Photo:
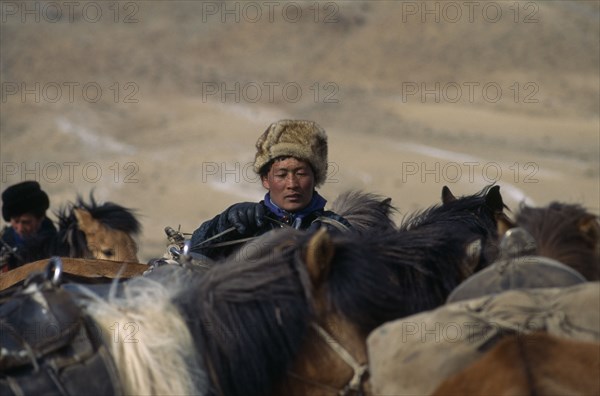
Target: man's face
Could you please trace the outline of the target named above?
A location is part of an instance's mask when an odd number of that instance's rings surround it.
[[[264,187],[270,191],[270,195],[272,202],[281,208],[289,212],[296,212],[306,207],[310,202],[312,198],[314,189],[314,174],[309,164],[305,161],[290,157],[283,160],[274,162],[266,177],[262,177],[262,183]]]
[[[43,217],[38,218],[32,214],[28,213],[19,216],[15,216],[11,217],[10,222],[11,225],[17,234],[22,238],[27,238],[32,236],[36,234],[40,228],[41,224],[43,220]]]

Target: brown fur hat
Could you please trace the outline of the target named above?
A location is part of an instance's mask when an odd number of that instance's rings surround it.
[[[327,174],[328,154],[327,136],[325,130],[316,123],[312,121],[300,120],[281,120],[270,125],[267,129],[259,138],[256,143],[257,152],[255,156],[254,167],[254,171],[260,175],[261,169],[272,160],[278,157],[294,157],[309,162],[312,167],[315,174],[315,187],[319,186],[325,182]]]

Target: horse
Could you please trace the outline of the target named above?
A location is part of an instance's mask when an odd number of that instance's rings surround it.
[[[504,205],[498,186],[488,186],[476,194],[459,198],[450,198],[448,187],[443,189],[443,202],[409,216],[396,231],[384,233],[347,233],[339,235],[328,235],[325,231],[315,235],[311,248],[306,248],[306,262],[314,289],[314,308],[317,320],[310,327],[308,336],[286,377],[276,385],[273,395],[283,394],[330,395],[357,393],[368,389],[368,384],[366,339],[370,332],[383,323],[442,305],[452,289],[473,272],[488,265],[497,249],[499,222],[504,220]],[[482,247],[474,254],[468,250],[475,240]]]
[[[89,259],[90,268],[86,268],[86,260],[66,261],[71,264],[65,266],[66,278],[83,282],[89,276],[89,282],[93,283],[116,277],[122,265],[112,265],[104,263],[104,270],[99,270],[94,266],[107,260],[122,263],[138,263],[137,252],[137,245],[134,239],[141,231],[141,226],[132,210],[111,202],[97,203],[92,193],[90,193],[89,202],[85,202],[82,197],[78,196],[76,202],[61,208],[55,213],[58,220],[58,232],[52,239],[30,239],[20,254],[27,264],[6,273],[0,274],[0,290],[21,283],[30,272],[37,270],[47,262],[49,257],[54,256],[73,258]],[[142,270],[139,265],[129,265],[128,269],[119,275],[124,278],[130,274],[139,274]],[[113,272],[108,272],[109,267]]]
[[[460,372],[450,377],[440,384],[431,395],[436,396],[460,395],[465,396],[518,394],[523,395],[600,395],[600,379],[598,372],[600,365],[600,343],[587,341],[572,340],[554,336],[541,332],[530,334],[509,335],[501,340],[481,358]]]
[[[0,303],[0,323],[9,330],[1,332],[3,350],[0,356],[0,394],[38,394],[65,391],[72,394],[88,393],[233,395],[262,396],[284,375],[292,359],[298,352],[312,318],[312,289],[302,247],[309,246],[310,235],[294,229],[272,231],[248,243],[232,257],[215,265],[198,269],[173,265],[160,266],[146,276],[135,277],[124,283],[98,286],[70,284],[57,287],[55,268],[48,268],[46,278],[38,278]],[[53,330],[50,334],[31,330],[32,324]]]
[[[141,226],[132,210],[111,202],[97,203],[92,192],[87,203],[81,196],[77,197],[76,202],[60,208],[56,214],[59,228],[57,235],[49,242],[32,240],[26,248],[25,256],[41,259],[40,255],[47,257],[54,256],[101,259],[128,262],[138,262],[137,255],[137,245],[133,238],[141,232]]]
[[[600,394],[600,380],[596,374],[600,365],[600,343],[568,339],[541,332],[530,334],[519,334],[503,337],[495,346],[476,361],[442,382],[433,394],[438,395],[459,394],[463,395],[516,393],[523,394]],[[573,284],[600,280],[600,225],[597,217],[578,204],[568,204],[555,201],[544,207],[533,207],[522,205],[516,216],[516,229],[530,239],[526,246],[520,245],[514,252],[518,256],[503,264],[509,269],[503,271],[513,278],[510,282],[504,282],[506,288],[519,287],[523,288],[569,286]],[[487,289],[476,283],[478,294],[485,294]],[[471,279],[457,289],[469,287]],[[533,274],[537,267],[544,272]],[[456,296],[460,295],[462,290],[456,290]],[[473,296],[471,292],[461,297]],[[500,274],[492,274],[498,279]]]
[[[591,213],[579,204],[569,204],[555,201],[544,207],[521,206],[516,216],[516,224],[531,234],[536,243],[536,254],[556,260],[577,271],[589,281],[595,281],[600,280],[600,224],[597,216]]]
[[[515,227],[507,231],[500,245],[501,253],[496,263],[468,279],[456,288],[448,298],[449,303],[516,288],[527,288],[568,286],[587,281],[596,281],[600,279],[600,225],[598,217],[588,212],[581,205],[553,202],[544,207],[533,207],[522,205],[516,216]]]
[[[486,343],[486,349],[498,342],[497,349],[486,353],[470,339],[456,339],[445,347],[443,343],[429,344],[410,339],[402,345],[391,346],[385,339],[416,323],[434,323],[441,328],[448,324],[456,327],[477,322],[478,315],[489,307],[506,307],[485,316],[485,321],[506,323],[508,317],[523,318],[524,322],[514,318],[518,340],[527,339],[528,325],[539,322],[534,317],[557,321],[566,333],[555,332],[563,337],[558,339],[552,335],[543,335],[536,338],[549,337],[548,343],[556,346],[557,351],[573,341],[565,341],[564,337],[575,338],[594,334],[589,340],[597,352],[600,347],[600,326],[588,309],[597,309],[598,285],[588,283],[598,280],[600,234],[597,216],[591,214],[579,205],[553,202],[547,206],[538,208],[522,205],[515,217],[514,227],[507,231],[501,242],[498,260],[488,267],[470,277],[453,290],[446,301],[453,305],[423,315],[413,316],[375,331],[370,336],[371,357],[383,354],[373,361],[374,370],[381,370],[377,375],[377,392],[432,392],[427,386],[417,388],[416,380],[409,373],[405,378],[392,380],[387,370],[380,368],[393,366],[404,371],[404,360],[409,354],[425,356],[438,350],[442,356],[453,349],[456,357],[439,360],[445,374],[452,373],[454,378],[441,385],[436,394],[473,394],[467,390],[483,393],[488,385],[495,386],[493,394],[509,393],[516,389],[528,394],[529,389],[505,380],[503,389],[495,379],[486,380],[481,376],[482,372],[493,372],[501,366],[490,363],[494,358],[508,355],[516,348],[515,339],[504,344],[505,332],[501,332]],[[579,302],[560,308],[552,304],[541,303],[550,297],[543,297],[529,304],[521,294],[509,301],[509,290],[521,290],[525,293],[533,293],[538,289],[543,294],[549,288],[566,291],[578,285],[591,291]],[[570,372],[555,375],[553,393],[570,393]],[[573,326],[575,311],[589,318],[589,323],[577,325],[578,331],[568,329]],[[553,372],[566,363],[561,359],[559,364],[555,361],[547,361],[544,367]],[[540,355],[535,348],[528,352],[536,362],[556,355]],[[497,374],[501,376],[520,378],[514,367]],[[522,356],[511,363],[517,367],[526,367],[530,364]],[[419,368],[430,364],[413,359],[412,364]],[[599,387],[588,384],[583,387],[591,394]],[[468,386],[457,386],[458,382],[467,378],[471,381]],[[430,384],[435,385],[441,378],[429,375]],[[471,368],[465,368],[463,364],[478,359]],[[593,354],[583,354],[582,357],[593,358]],[[551,311],[559,311],[554,319]],[[562,356],[573,356],[565,351]],[[435,371],[435,367],[430,367],[429,373]],[[581,329],[590,330],[580,334]]]

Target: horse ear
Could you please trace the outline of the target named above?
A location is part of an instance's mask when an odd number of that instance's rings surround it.
[[[489,189],[486,195],[485,200],[486,205],[496,213],[502,212],[505,206],[502,199],[500,192],[500,186],[494,186]]]
[[[497,233],[500,238],[510,229],[516,226],[515,222],[510,219],[504,212],[504,209],[507,208],[504,204],[500,192],[500,186],[494,186],[489,189],[486,195],[485,200],[486,206],[490,208],[493,211],[497,226]]]
[[[96,222],[92,216],[87,210],[79,208],[75,208],[74,211],[75,217],[76,217],[79,229],[87,233],[94,230],[98,226]]]
[[[450,190],[447,186],[444,186],[442,190],[442,203],[445,204],[455,201],[457,199]]]
[[[334,247],[330,236],[325,227],[321,227],[310,239],[306,248],[305,261],[311,281],[315,287],[319,285],[323,279],[325,279],[329,271],[332,258],[334,254]]]
[[[600,224],[597,217],[593,215],[588,215],[590,216],[586,216],[579,220],[578,225],[579,230],[583,236],[594,244],[599,243],[600,241]]]

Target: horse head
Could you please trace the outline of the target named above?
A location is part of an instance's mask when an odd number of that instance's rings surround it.
[[[91,194],[90,203],[86,203],[79,196],[76,204],[72,208],[72,212],[77,223],[77,228],[85,234],[87,249],[93,258],[127,262],[138,262],[137,253],[137,245],[133,237],[140,233],[140,225],[131,210],[110,202],[98,205]]]
[[[300,256],[306,267],[312,285],[311,302],[314,314],[302,345],[284,379],[275,385],[272,395],[288,394],[317,395],[348,395],[364,391],[367,371],[367,354],[365,340],[367,334],[344,314],[344,308],[336,305],[331,293],[338,294],[332,290],[331,276],[337,265],[335,255],[346,249],[335,237],[329,234],[326,229],[322,228],[309,237],[300,248]],[[344,242],[348,239],[341,237]]]

